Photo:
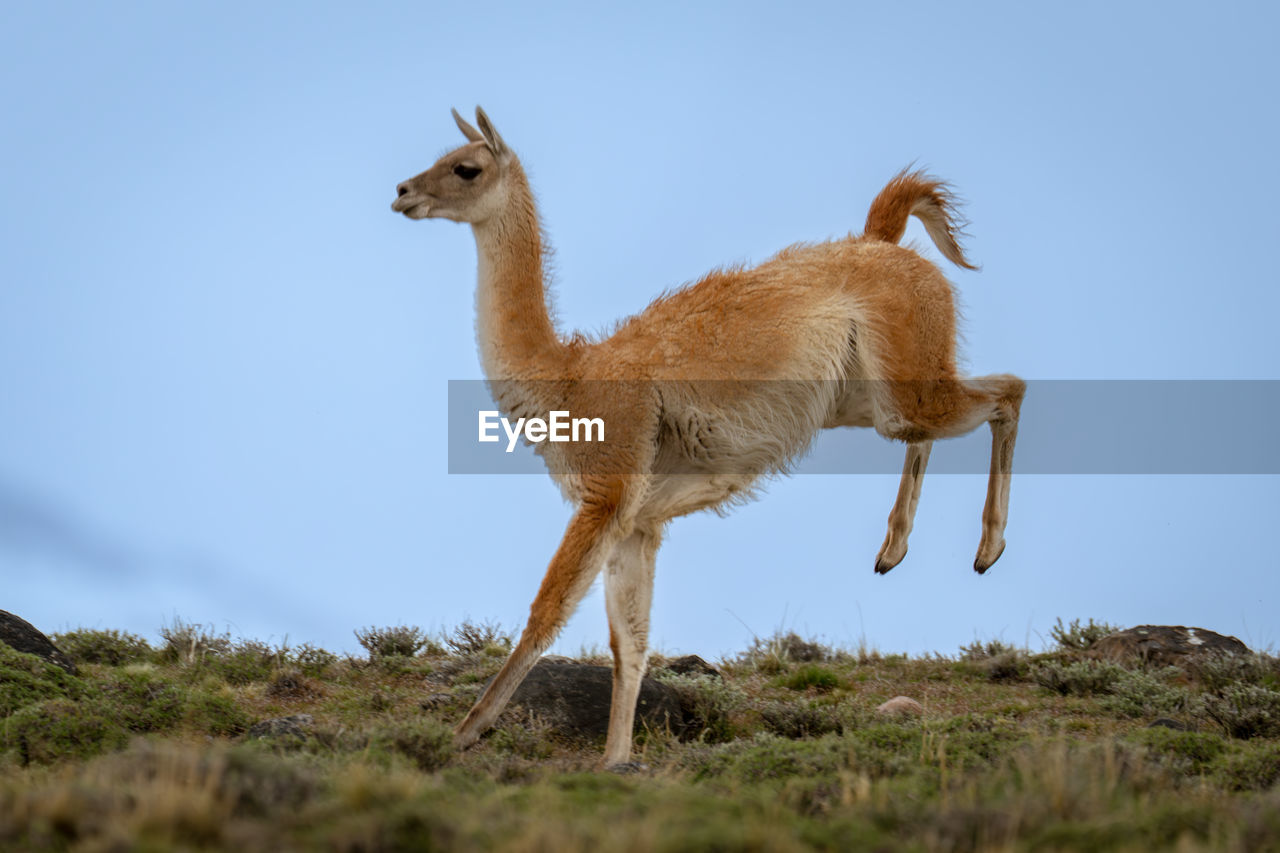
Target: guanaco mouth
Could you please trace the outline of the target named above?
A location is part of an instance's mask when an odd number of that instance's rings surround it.
[[[405,195],[396,198],[390,208],[395,212],[402,213],[410,219],[420,219],[428,216],[430,209],[430,201],[422,198],[421,196]]]

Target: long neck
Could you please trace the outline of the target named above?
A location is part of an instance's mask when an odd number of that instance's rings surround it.
[[[557,335],[548,310],[544,283],[543,248],[539,221],[533,197],[520,164],[513,158],[508,166],[508,192],[506,204],[495,216],[473,226],[478,255],[477,332],[483,369],[490,379],[557,378],[567,357],[567,346]]]

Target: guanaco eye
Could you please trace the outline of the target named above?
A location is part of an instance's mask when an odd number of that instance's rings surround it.
[[[460,164],[453,168],[453,173],[465,180],[469,181],[475,179],[481,173],[482,169],[478,167],[474,167]]]

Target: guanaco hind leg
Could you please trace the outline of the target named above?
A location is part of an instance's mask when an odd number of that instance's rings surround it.
[[[975,571],[983,573],[998,560],[1005,548],[1004,532],[1007,521],[1013,457],[1021,405],[1025,390],[1025,382],[1017,377],[1006,375],[997,375],[968,381],[971,387],[980,387],[991,396],[991,411],[987,419],[992,433],[992,446],[987,494],[982,516],[982,534],[974,566]]]
[[[903,470],[896,501],[889,515],[887,536],[877,556],[875,567],[877,573],[885,573],[900,563],[907,552],[909,535],[912,529],[921,490],[922,482],[932,446],[932,439],[908,445]]]
[[[924,472],[933,440],[966,434],[984,422],[989,424],[993,436],[988,489],[982,517],[982,536],[973,568],[983,574],[1001,555],[1005,547],[1003,534],[1007,522],[1012,463],[1021,403],[1025,390],[1025,381],[1010,375],[994,375],[962,380],[963,394],[952,396],[948,420],[942,425],[922,426],[910,411],[895,413],[901,420],[900,428],[917,439],[909,445],[896,501],[890,514],[888,534],[877,558],[875,571],[883,573],[894,567],[906,554],[908,536],[912,527]]]

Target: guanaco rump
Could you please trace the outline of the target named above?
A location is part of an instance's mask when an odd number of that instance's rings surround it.
[[[454,733],[458,748],[470,747],[489,728],[602,570],[614,664],[612,699],[604,762],[609,767],[629,764],[637,699],[646,659],[655,559],[667,522],[676,517],[745,499],[760,478],[785,471],[823,427],[873,427],[881,436],[907,442],[905,466],[874,571],[889,572],[905,555],[932,442],[990,424],[993,440],[989,480],[975,569],[984,573],[1003,553],[1013,453],[1024,382],[1011,374],[963,379],[955,365],[956,321],[953,287],[933,263],[899,244],[911,214],[918,218],[941,253],[955,265],[972,269],[958,242],[954,200],[946,185],[920,172],[900,172],[871,203],[863,235],[787,248],[756,267],[722,269],[660,297],[602,340],[559,336],[547,309],[543,230],[522,164],[478,107],[475,127],[453,112],[466,143],[399,187],[391,209],[413,219],[442,218],[471,224],[478,254],[477,335],[483,368],[503,415],[545,413],[557,409],[604,419],[607,443],[541,443],[537,448],[574,511],[531,607],[528,621],[510,657]]]

